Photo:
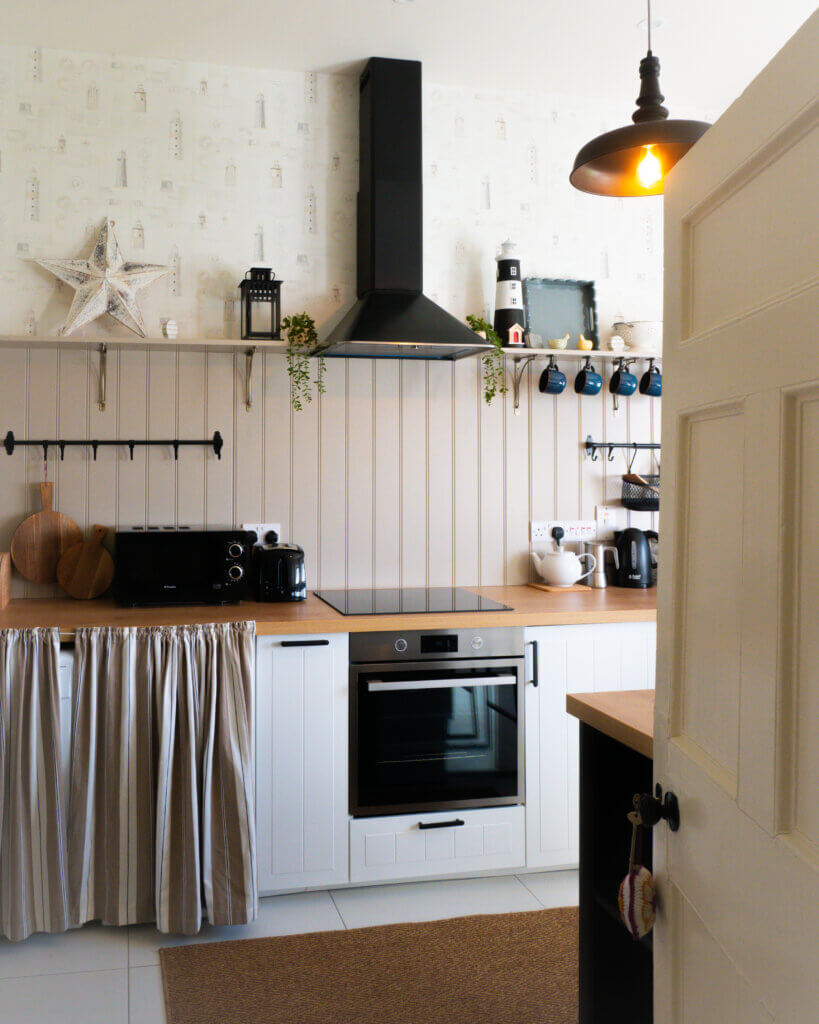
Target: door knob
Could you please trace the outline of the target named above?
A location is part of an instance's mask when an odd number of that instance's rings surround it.
[[[639,799],[639,814],[642,820],[642,824],[651,828],[661,820],[666,820],[671,831],[676,832],[680,826],[679,804],[676,795],[669,791],[664,794],[661,786],[657,784],[655,791],[655,796],[648,794],[640,794]]]

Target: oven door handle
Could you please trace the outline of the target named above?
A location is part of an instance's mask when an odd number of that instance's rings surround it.
[[[403,691],[426,689],[470,687],[480,686],[485,687],[497,685],[516,685],[517,681],[516,675],[492,675],[476,677],[463,677],[432,679],[395,681],[383,680],[371,680],[367,683],[369,692]]]

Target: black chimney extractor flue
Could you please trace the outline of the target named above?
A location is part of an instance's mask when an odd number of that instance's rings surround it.
[[[423,294],[423,233],[422,98],[420,62],[371,57],[360,78],[360,174],[357,216],[357,301],[316,350],[326,356],[458,359],[491,347],[466,326]]]

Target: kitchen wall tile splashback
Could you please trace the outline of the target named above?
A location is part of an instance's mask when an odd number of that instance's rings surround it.
[[[329,360],[326,396],[300,414],[290,414],[284,359],[271,355],[255,360],[254,409],[243,407],[243,356],[133,351],[109,354],[108,409],[96,406],[96,359],[81,350],[0,350],[0,427],[22,436],[201,436],[219,428],[227,441],[221,462],[200,452],[136,451],[133,463],[118,450],[67,451],[63,464],[50,459],[58,507],[82,523],[223,525],[249,519],[281,519],[285,533],[305,546],[311,587],[514,582],[527,578],[528,519],[592,516],[595,503],[618,495],[621,464],[584,461],[580,446],[585,435],[657,440],[660,402],[637,395],[615,419],[608,399],[539,395],[539,366],[526,372],[520,417],[513,416],[511,396],[488,407],[482,402],[477,359],[452,365]],[[20,256],[83,256],[105,215],[113,217],[126,258],[167,263],[173,272],[140,297],[150,335],[160,336],[162,318],[177,320],[180,338],[238,336],[237,281],[263,257],[284,280],[283,312],[307,309],[319,323],[347,305],[355,291],[356,78],[293,74],[42,50],[36,62],[26,49],[0,47],[0,334],[53,334],[64,318],[72,293]],[[428,294],[455,314],[489,313],[494,293],[494,248],[509,234],[519,242],[525,274],[595,279],[602,334],[618,314],[648,319],[661,316],[661,208],[657,200],[634,203],[589,199],[569,188],[566,169],[583,136],[617,116],[617,108],[564,97],[486,93],[428,85],[425,90],[425,281]],[[32,503],[43,462],[32,451],[0,457],[0,550]]]

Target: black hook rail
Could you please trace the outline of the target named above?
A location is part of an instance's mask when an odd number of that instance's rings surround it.
[[[607,449],[607,460],[610,462],[614,460],[614,449],[627,449],[635,452],[639,450],[660,450],[661,446],[659,443],[649,442],[606,442],[594,441],[590,435],[586,439],[584,446],[586,453],[590,455],[591,461],[598,461],[598,449]]]
[[[205,446],[211,448],[218,459],[220,459],[224,442],[219,430],[215,431],[211,439],[199,440],[182,440],[178,439],[156,440],[111,439],[107,440],[65,440],[61,439],[25,440],[17,440],[10,429],[5,436],[3,444],[7,455],[12,455],[16,447],[42,447],[44,460],[48,459],[48,451],[51,446],[60,450],[60,461],[64,459],[66,447],[82,446],[91,448],[95,462],[99,447],[128,446],[131,462],[134,457],[134,448],[139,447],[158,447],[163,446],[173,448],[175,461],[179,456],[179,448],[185,446]]]

